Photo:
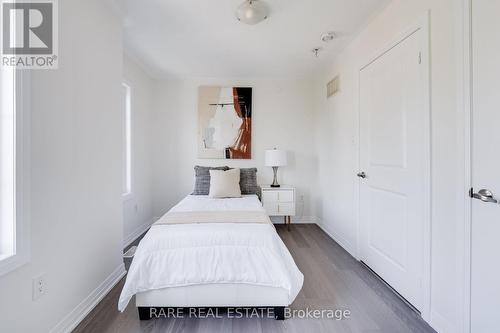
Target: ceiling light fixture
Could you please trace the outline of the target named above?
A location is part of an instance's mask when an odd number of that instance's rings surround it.
[[[326,32],[321,35],[321,40],[326,43],[330,42],[331,41],[336,38],[336,36],[335,32]]]
[[[236,16],[239,21],[250,25],[254,25],[268,18],[268,9],[266,5],[263,1],[259,0],[246,0],[237,8],[236,12]]]

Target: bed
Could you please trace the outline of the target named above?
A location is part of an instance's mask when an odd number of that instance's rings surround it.
[[[120,297],[118,307],[120,311],[124,310],[131,299],[135,295],[140,319],[151,319],[152,309],[163,308],[222,308],[265,307],[274,309],[276,319],[283,319],[283,309],[292,303],[302,287],[303,277],[288,250],[280,238],[256,195],[245,195],[240,198],[214,199],[204,195],[188,195],[152,226],[140,243],[128,272],[125,284]]]

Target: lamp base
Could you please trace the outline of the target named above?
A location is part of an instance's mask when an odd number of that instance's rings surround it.
[[[273,182],[270,186],[273,188],[277,188],[281,186],[278,183],[277,179],[277,175],[278,167],[272,167],[273,169],[274,177]]]

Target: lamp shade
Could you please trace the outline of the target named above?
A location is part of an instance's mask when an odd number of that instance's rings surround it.
[[[287,156],[286,151],[282,150],[272,149],[274,150],[266,150],[265,153],[265,164],[266,166],[275,167],[286,166],[287,164]]]

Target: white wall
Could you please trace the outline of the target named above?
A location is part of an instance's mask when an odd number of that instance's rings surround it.
[[[59,2],[59,70],[32,70],[31,176],[32,180],[31,261],[26,265],[0,278],[0,320],[2,332],[46,332],[52,329],[111,275],[123,272],[121,255],[122,239],[121,162],[120,91],[122,68],[121,24],[100,0],[65,0]],[[32,302],[32,277],[45,272],[47,294]]]
[[[303,78],[291,79],[230,79],[226,78],[216,79],[204,79],[190,78],[165,81],[158,85],[155,92],[156,100],[154,122],[155,143],[154,162],[154,207],[155,217],[163,214],[183,197],[192,191],[194,178],[193,165],[223,165],[258,168],[258,180],[260,184],[272,183],[272,169],[264,166],[264,150],[276,147],[287,150],[289,154],[289,165],[279,169],[280,182],[297,186],[298,196],[297,214],[299,218],[303,217],[310,220],[311,210],[311,185],[316,177],[313,141],[313,103],[312,81]],[[247,86],[253,87],[252,142],[252,160],[211,160],[197,159],[197,117],[198,89],[200,85]]]
[[[356,256],[357,233],[356,190],[358,180],[355,175],[357,171],[358,99],[357,81],[360,65],[396,38],[430,9],[431,27],[432,151],[432,276],[431,324],[441,332],[460,332],[462,328],[462,268],[457,257],[461,255],[460,245],[457,241],[461,226],[457,216],[456,192],[466,190],[456,185],[460,175],[458,152],[459,148],[457,138],[457,119],[459,115],[456,103],[456,78],[457,54],[455,30],[456,9],[454,0],[395,0],[362,31],[339,56],[332,60],[329,70],[319,76],[316,86],[316,140],[319,163],[320,190],[315,198],[317,211],[323,226],[340,242]],[[340,94],[327,100],[325,96],[326,83],[336,74],[340,74]]]
[[[123,227],[124,237],[124,245],[134,240],[152,223],[153,219],[152,196],[152,159],[151,155],[153,142],[152,137],[153,96],[155,83],[136,62],[127,56],[124,56],[123,70],[124,70],[123,76],[125,80],[131,87],[131,108],[132,130],[132,195],[127,198],[123,203],[123,211],[124,223]]]

